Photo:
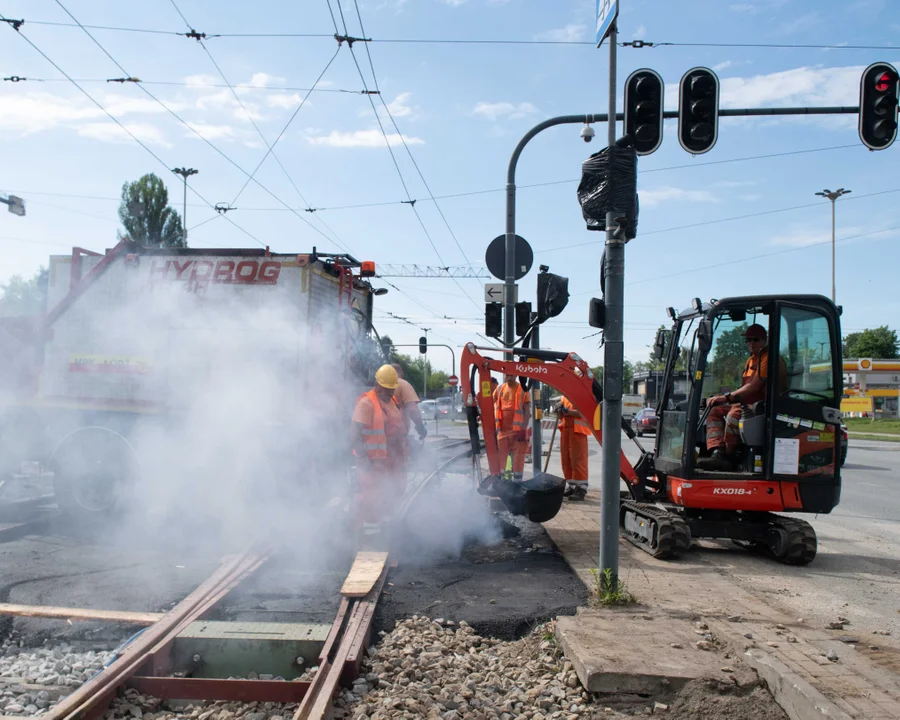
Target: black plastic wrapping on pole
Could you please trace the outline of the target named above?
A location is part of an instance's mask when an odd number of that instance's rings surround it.
[[[613,211],[625,221],[625,240],[635,239],[638,219],[638,200],[636,187],[637,155],[633,148],[614,146],[602,150],[584,161],[582,167],[582,177],[577,192],[578,198],[588,230],[606,231],[606,212]]]

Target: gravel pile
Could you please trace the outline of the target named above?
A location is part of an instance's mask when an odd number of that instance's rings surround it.
[[[40,715],[53,706],[73,688],[78,687],[102,668],[113,656],[112,651],[76,651],[71,645],[63,644],[55,647],[22,649],[15,643],[7,641],[3,644],[0,659],[0,713],[7,715]]]
[[[538,720],[553,718],[577,719],[590,716],[592,698],[581,687],[571,664],[561,656],[552,637],[552,624],[537,628],[522,640],[510,642],[480,637],[468,624],[414,616],[399,623],[391,633],[384,634],[377,648],[371,649],[363,667],[363,674],[350,690],[343,690],[336,701],[336,717],[358,720],[411,720],[418,718],[457,720],[480,718],[487,720],[513,720],[522,717]]]

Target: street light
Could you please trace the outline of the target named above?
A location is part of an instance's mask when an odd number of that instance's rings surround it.
[[[848,194],[853,191],[844,188],[840,188],[834,192],[827,189],[821,192],[816,192],[815,195],[830,199],[832,206],[832,289],[831,296],[832,302],[835,302],[835,211],[835,206],[836,200],[842,196]]]
[[[183,219],[183,242],[184,246],[187,246],[187,233],[186,210],[186,200],[187,178],[193,175],[198,174],[198,170],[191,168],[174,168],[171,172],[183,176],[184,186],[183,211],[182,221]]]

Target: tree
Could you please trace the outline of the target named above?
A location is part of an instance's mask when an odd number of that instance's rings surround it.
[[[414,359],[408,355],[398,353],[391,343],[392,362],[399,364],[403,369],[404,378],[409,382],[421,397],[425,378],[424,374],[427,367],[427,383],[428,396],[433,397],[445,394],[449,386],[447,382],[449,375],[442,371],[435,371],[430,362],[420,355]],[[390,338],[386,338],[389,343]]]
[[[747,328],[747,323],[742,323],[720,334],[715,341],[715,348],[712,359],[707,365],[707,375],[713,378],[710,382],[718,383],[718,387],[712,388],[713,393],[725,388],[736,389],[740,387],[742,374],[748,355],[744,334]]]
[[[5,317],[34,315],[46,312],[47,287],[49,274],[47,268],[42,267],[30,280],[25,280],[19,275],[14,275],[4,284],[0,284],[0,315]]]
[[[636,367],[630,360],[623,360],[623,392],[627,394],[631,393],[633,379]],[[591,368],[597,380],[602,386],[604,382],[604,366],[598,366]]]
[[[118,214],[127,234],[134,242],[144,246],[186,247],[183,224],[180,214],[168,204],[168,192],[162,180],[151,172],[143,176],[137,181],[123,184]]]
[[[892,359],[900,357],[900,344],[896,331],[888,329],[887,325],[872,329],[866,329],[861,332],[851,333],[843,338],[843,357],[856,359],[863,358]]]

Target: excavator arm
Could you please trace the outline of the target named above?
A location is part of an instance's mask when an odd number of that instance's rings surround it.
[[[578,355],[554,351],[513,348],[512,353],[520,359],[499,359],[483,356],[478,350],[487,350],[470,343],[464,347],[461,362],[461,378],[468,383],[466,404],[472,418],[476,409],[481,418],[485,449],[491,476],[502,473],[505,459],[500,457],[496,433],[494,403],[490,383],[491,373],[512,374],[523,380],[535,380],[550,386],[568,398],[589,424],[596,439],[602,444],[601,414],[602,388],[587,364]],[[638,484],[638,474],[623,452],[620,456],[620,476],[631,486]]]

